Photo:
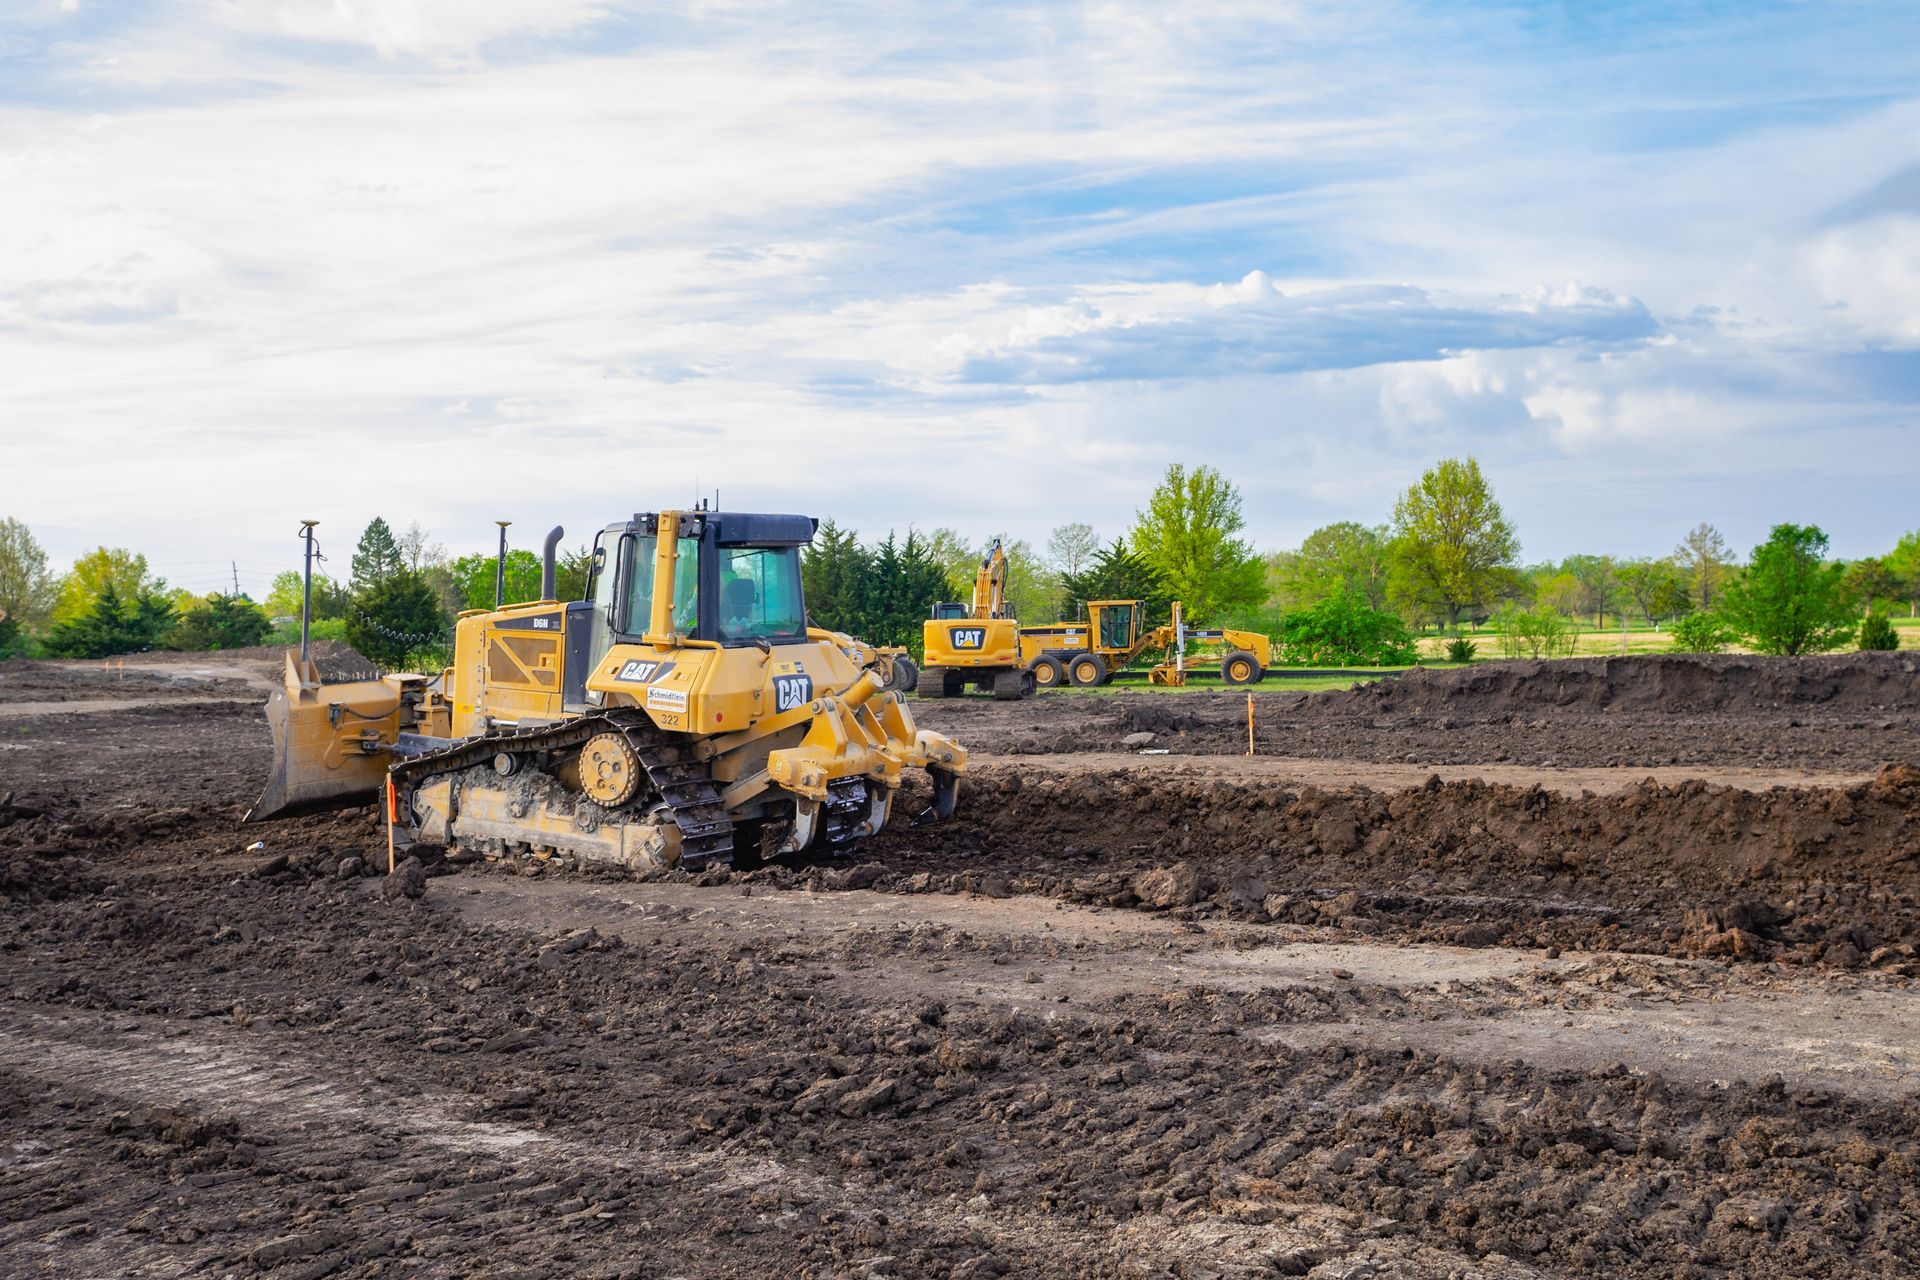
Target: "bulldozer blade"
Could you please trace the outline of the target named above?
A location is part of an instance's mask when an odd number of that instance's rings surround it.
[[[949,818],[955,807],[958,795],[959,777],[955,772],[931,764],[927,770],[933,786],[933,795],[931,804],[912,819],[910,826],[917,827],[931,824]]]
[[[274,743],[273,767],[260,797],[242,821],[251,823],[373,803],[380,796],[390,760],[387,749],[398,735],[401,704],[399,690],[387,680],[358,681],[329,686],[320,685],[309,667],[304,673],[290,653],[286,688],[274,693],[265,708]]]

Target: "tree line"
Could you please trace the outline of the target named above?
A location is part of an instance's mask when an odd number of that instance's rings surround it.
[[[1402,492],[1383,523],[1339,522],[1315,530],[1296,548],[1261,554],[1246,539],[1242,493],[1215,467],[1170,465],[1127,527],[1107,539],[1085,522],[1057,526],[1041,550],[1005,532],[979,539],[945,526],[867,539],[827,518],[803,558],[804,587],[814,624],[918,652],[922,623],[936,600],[969,600],[977,567],[996,539],[1008,555],[1007,593],[1023,623],[1040,624],[1082,617],[1091,599],[1142,599],[1150,623],[1166,621],[1170,601],[1181,600],[1188,621],[1266,632],[1279,644],[1283,661],[1321,665],[1400,665],[1413,661],[1420,632],[1455,636],[1454,657],[1472,658],[1476,634],[1512,657],[1571,653],[1577,628],[1637,618],[1668,633],[1673,647],[1707,652],[1742,642],[1763,653],[1796,654],[1846,646],[1898,647],[1890,613],[1920,614],[1920,531],[1909,533],[1884,555],[1847,562],[1829,560],[1827,537],[1818,527],[1781,524],[1742,561],[1711,524],[1698,524],[1664,557],[1569,556],[1557,562],[1522,563],[1519,539],[1475,458],[1442,459]],[[168,588],[136,551],[98,547],[57,577],[25,524],[4,518],[0,533],[0,652],[88,657],[151,648],[226,648],[296,639],[303,587],[299,569],[280,572],[261,604],[240,593],[199,596]],[[361,531],[343,581],[323,558],[313,578],[313,634],[346,641],[383,666],[433,666],[446,659],[455,615],[494,603],[495,553],[452,555],[416,522],[401,532],[378,516]],[[506,602],[535,598],[541,569],[534,552],[514,548],[505,557]],[[591,551],[582,545],[558,560],[558,590],[563,599],[583,596]]]

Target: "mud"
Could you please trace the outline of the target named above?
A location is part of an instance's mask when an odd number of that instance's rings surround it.
[[[1184,763],[984,760],[949,826],[887,832],[859,864],[633,878],[438,863],[386,878],[383,828],[367,810],[244,829],[236,821],[266,772],[266,732],[256,709],[206,701],[1,723],[0,814],[0,1272],[10,1275],[1043,1276],[1885,1276],[1920,1269],[1919,1025],[1911,1014],[1920,773],[1849,747],[1854,784],[1777,789],[1665,781],[1613,790],[1440,779],[1407,788],[1310,787]],[[1911,711],[1804,704],[1660,713],[1664,737],[1628,737],[1628,754],[1731,753],[1725,734],[1773,731],[1787,753],[1826,763],[1802,728],[1884,715],[1911,733]],[[1134,702],[1186,720],[1158,732],[1224,737],[1242,697],[1053,697],[976,717],[986,732],[1040,733],[1045,710],[1071,712],[1057,735],[1108,733]],[[1305,719],[1364,744],[1423,729],[1405,709],[1361,714],[1356,692]],[[1549,716],[1555,759],[1568,758],[1605,705]]]

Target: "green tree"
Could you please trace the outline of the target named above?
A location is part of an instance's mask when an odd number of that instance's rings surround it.
[[[347,641],[365,657],[389,671],[401,666],[410,652],[443,642],[450,624],[434,593],[421,574],[398,567],[354,595],[345,630]]]
[[[853,634],[871,644],[905,646],[916,660],[922,655],[923,622],[928,618],[932,604],[941,597],[949,585],[944,568],[935,559],[928,541],[911,529],[903,541],[891,532],[866,554],[866,566],[856,586],[856,623]]]
[[[1906,533],[1898,542],[1893,550],[1883,557],[1883,561],[1901,584],[1900,589],[1909,604],[1910,616],[1920,616],[1920,530]]]
[[[1454,627],[1472,607],[1489,605],[1515,581],[1513,567],[1519,548],[1515,533],[1474,458],[1445,459],[1424,474],[1395,504],[1389,591],[1401,608],[1423,615],[1441,615]]]
[[[1116,539],[1114,543],[1096,552],[1085,571],[1064,581],[1064,617],[1085,618],[1087,602],[1095,600],[1143,600],[1144,625],[1158,625],[1168,620],[1173,595],[1155,568],[1144,558]]]
[[[1073,522],[1055,528],[1049,536],[1047,547],[1052,570],[1061,578],[1077,574],[1087,568],[1100,544],[1091,525],[1079,522]]]
[[[1863,616],[1873,613],[1875,602],[1880,599],[1892,597],[1902,589],[1902,584],[1897,574],[1889,568],[1883,559],[1869,557],[1846,564],[1842,587],[1848,598],[1856,602]]]
[[[471,554],[456,558],[448,567],[459,609],[493,609],[495,605],[497,558],[496,554]],[[539,600],[542,566],[538,554],[528,550],[510,549],[506,555],[503,603],[508,605]],[[432,586],[424,572],[421,580]]]
[[[147,558],[124,548],[110,548],[102,546],[81,556],[59,583],[58,594],[49,619],[57,625],[91,614],[105,586],[112,585],[123,604],[135,600],[143,594],[162,595],[166,593],[165,582],[149,574]]]
[[[349,585],[350,592],[357,597],[374,585],[406,567],[401,548],[390,527],[383,518],[376,516],[364,529],[352,558]]]
[[[168,647],[179,650],[225,650],[248,647],[261,643],[271,628],[265,612],[245,595],[213,593],[202,599],[195,599],[182,607],[168,637]]]
[[[172,605],[166,596],[155,590],[139,589],[125,596],[112,578],[105,580],[85,611],[54,624],[47,637],[48,650],[59,657],[96,658],[142,651],[155,647],[172,623]]]
[[[1682,570],[1671,559],[1650,559],[1643,558],[1624,563],[1618,568],[1617,575],[1623,589],[1627,592],[1648,622],[1656,625],[1660,620],[1681,614],[1691,609],[1691,599]]]
[[[1533,594],[1536,605],[1570,616],[1579,613],[1582,601],[1582,589],[1578,579],[1570,573],[1550,569],[1542,574],[1536,574],[1533,579]]]
[[[1680,653],[1720,653],[1738,637],[1715,610],[1698,610],[1679,618],[1672,627],[1670,651]]]
[[[1882,614],[1870,613],[1863,620],[1859,628],[1858,649],[1865,651],[1890,651],[1899,649],[1899,637],[1889,618]]]
[[[583,544],[570,551],[563,551],[558,554],[556,564],[556,592],[558,600],[571,601],[586,599],[587,581],[592,559],[592,547]]]
[[[854,631],[858,624],[860,581],[867,567],[867,557],[859,544],[856,531],[841,528],[830,518],[822,521],[811,544],[802,554],[802,586],[809,617],[813,624],[825,629],[846,633]]]
[[[1315,666],[1384,665],[1410,665],[1418,659],[1414,642],[1403,621],[1392,613],[1377,609],[1355,594],[1342,589],[1308,607],[1290,612],[1281,620],[1282,660],[1289,665]]]
[[[1844,585],[1844,567],[1824,562],[1829,539],[1817,526],[1775,525],[1767,542],[1755,548],[1747,572],[1724,588],[1718,612],[1762,654],[1792,656],[1834,649],[1852,640],[1856,621]]]
[[[1578,601],[1580,612],[1591,615],[1596,629],[1602,625],[1604,612],[1613,605],[1619,591],[1615,562],[1611,557],[1603,555],[1581,554],[1567,557],[1562,566],[1563,571],[1572,577],[1578,585]]]
[[[303,605],[303,578],[300,570],[286,570],[274,575],[264,606],[268,618],[292,618],[297,624]],[[312,582],[313,620],[342,619],[346,617],[351,605],[351,596],[341,585],[325,575],[316,573]]]
[[[1186,617],[1196,622],[1213,619],[1228,611],[1259,606],[1266,594],[1264,565],[1239,534],[1245,525],[1241,497],[1236,487],[1215,469],[1204,465],[1190,469],[1171,463],[1143,512],[1137,513],[1130,541],[1133,550],[1150,564],[1184,608]]]
[[[1345,592],[1355,596],[1377,611],[1387,607],[1391,536],[1388,528],[1347,521],[1325,526],[1310,533],[1297,551],[1284,561],[1268,561],[1275,566],[1281,598],[1299,602],[1312,602]]]
[[[1733,556],[1724,538],[1712,524],[1702,522],[1686,535],[1676,549],[1675,560],[1682,568],[1690,585],[1694,607],[1701,610],[1712,609],[1729,574]]]
[[[1509,602],[1491,619],[1498,632],[1502,655],[1509,658],[1552,658],[1572,656],[1577,640],[1573,625],[1561,610],[1550,605],[1540,603],[1530,610],[1523,610]]]
[[[48,558],[26,524],[10,517],[0,520],[0,655],[8,652],[20,633],[43,622],[52,608],[57,597],[56,585],[48,569]]]
[[[950,528],[941,527],[920,538],[920,544],[942,569],[952,594],[941,598],[970,602],[978,569],[997,539],[1007,560],[1004,590],[1017,618],[1027,625],[1037,625],[1057,619],[1062,597],[1059,577],[1035,553],[1028,542],[1003,533],[974,545]]]

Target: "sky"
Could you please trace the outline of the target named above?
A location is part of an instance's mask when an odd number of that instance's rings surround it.
[[[1822,525],[1842,557],[1879,553],[1920,521],[1920,30],[1910,3],[1312,0],[972,4],[446,0],[0,0],[0,513],[27,521],[58,566],[97,544],[135,547],[175,586],[253,590],[298,560],[297,521],[312,518],[338,575],[368,518],[419,523],[455,552],[490,549],[498,518],[529,548],[555,523],[579,543],[604,524],[716,491],[726,507],[827,515],[867,536],[942,525],[1033,540],[1071,520],[1122,535],[1167,463],[1214,464],[1238,484],[1255,545],[1279,550],[1331,520],[1385,521],[1397,494],[1442,456],[1476,455],[1534,562],[1582,551],[1662,555],[1701,520],[1747,549],[1780,520]]]

